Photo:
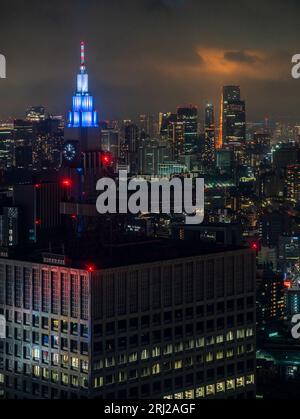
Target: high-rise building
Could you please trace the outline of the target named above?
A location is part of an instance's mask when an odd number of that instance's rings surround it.
[[[101,130],[101,147],[102,151],[109,152],[110,152],[112,156],[117,159],[120,157],[120,134],[118,130],[108,129],[106,130]]]
[[[33,123],[39,122],[45,120],[46,118],[45,108],[41,106],[36,106],[29,108],[26,112],[26,120]]]
[[[298,205],[298,204],[300,200],[300,165],[298,164],[296,165],[291,165],[287,167],[286,172],[285,180],[286,190],[286,196],[287,200],[291,202],[293,204]]]
[[[140,116],[139,126],[140,130],[140,137],[144,139],[144,138],[148,137],[152,138],[156,136],[157,134],[157,125],[155,120],[154,115],[142,114]]]
[[[14,186],[14,205],[19,207],[22,211],[22,225],[20,226],[25,242],[36,243],[43,233],[47,234],[52,230],[59,227],[61,218],[60,219],[59,205],[62,194],[62,190],[61,185],[57,182],[41,182],[43,183],[29,184],[20,184]]]
[[[0,356],[0,378],[6,398],[62,399],[66,398],[153,399],[255,398],[255,254],[251,249],[239,248],[199,248],[193,244],[156,243],[126,245],[124,249],[119,246],[109,257],[109,251],[100,255],[95,263],[72,262],[64,255],[45,253],[33,261],[25,256],[21,259],[0,258],[0,314],[6,319],[6,336],[4,349]]]
[[[205,123],[204,146],[204,153],[203,158],[206,163],[210,164],[214,162],[215,160],[215,122],[214,107],[213,105],[208,103],[205,107]]]
[[[217,148],[221,148],[225,145],[239,146],[244,144],[246,139],[246,116],[245,101],[241,101],[240,86],[224,86],[221,99],[220,124],[220,135],[219,140],[217,143]]]
[[[77,90],[73,97],[73,106],[72,111],[69,112],[68,127],[65,133],[66,139],[71,140],[79,140],[82,150],[100,149],[100,134],[98,113],[95,109],[93,96],[89,92],[89,80],[85,63],[85,46],[84,42],[81,42],[81,59],[80,72],[77,76]]]
[[[178,123],[183,125],[183,153],[188,155],[193,153],[198,144],[198,110],[196,106],[191,105],[186,107],[179,107],[177,110],[177,119]]]
[[[14,128],[13,124],[0,124],[0,168],[5,169],[6,169],[13,166],[14,146],[15,146],[14,135]]]

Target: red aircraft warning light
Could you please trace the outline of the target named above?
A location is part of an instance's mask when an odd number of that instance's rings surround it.
[[[88,272],[92,273],[93,272],[95,271],[95,266],[93,265],[88,265],[87,268]]]
[[[112,162],[112,158],[110,154],[104,153],[106,154],[102,154],[101,159],[103,165],[106,166],[110,166]]]
[[[61,181],[61,185],[65,188],[70,188],[72,186],[72,182],[71,179],[66,178]]]

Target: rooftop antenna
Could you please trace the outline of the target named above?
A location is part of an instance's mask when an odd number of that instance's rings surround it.
[[[84,73],[86,69],[85,64],[85,42],[83,41],[81,41],[81,65],[80,67],[81,73]]]

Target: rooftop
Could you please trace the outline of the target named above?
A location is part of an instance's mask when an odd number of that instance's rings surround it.
[[[33,252],[24,253],[24,251],[8,254],[6,258],[23,261],[29,261],[39,263],[43,263],[43,255],[44,257],[44,263],[71,266],[75,268],[87,269],[88,266],[93,266],[95,270],[134,265],[153,262],[204,255],[214,254],[245,249],[248,247],[243,246],[229,246],[198,242],[175,241],[164,239],[162,240],[155,240],[122,244],[107,246],[101,246],[93,252],[85,252],[83,247],[65,255],[62,251],[58,252],[54,250],[50,252],[48,251],[36,250]],[[61,261],[60,263],[49,262],[51,259]],[[4,254],[0,252],[0,258],[5,258]]]

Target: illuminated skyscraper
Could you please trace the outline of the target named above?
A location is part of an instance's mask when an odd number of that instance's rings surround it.
[[[184,128],[184,154],[192,154],[198,141],[198,111],[196,106],[191,106],[187,107],[179,107],[177,110],[177,114],[178,122],[183,124]]]
[[[45,108],[40,106],[34,106],[27,110],[26,115],[26,120],[32,122],[39,122],[46,119]]]
[[[245,101],[242,101],[240,97],[240,86],[224,86],[221,99],[220,126],[220,135],[217,143],[216,148],[221,148],[225,145],[239,145],[244,143],[246,138],[246,122]]]
[[[79,140],[81,144],[82,149],[86,150],[89,149],[95,149],[100,147],[99,126],[99,122],[98,114],[94,107],[94,98],[89,92],[89,80],[85,64],[85,46],[84,42],[81,42],[81,60],[80,71],[77,77],[77,90],[73,97],[72,106],[72,111],[69,112],[68,123],[67,127],[73,131],[66,130],[68,136],[73,140]],[[75,133],[74,129],[77,129],[77,136]]]
[[[204,160],[208,163],[212,163],[215,159],[215,126],[214,107],[213,105],[208,103],[205,108],[205,132],[204,155]]]

